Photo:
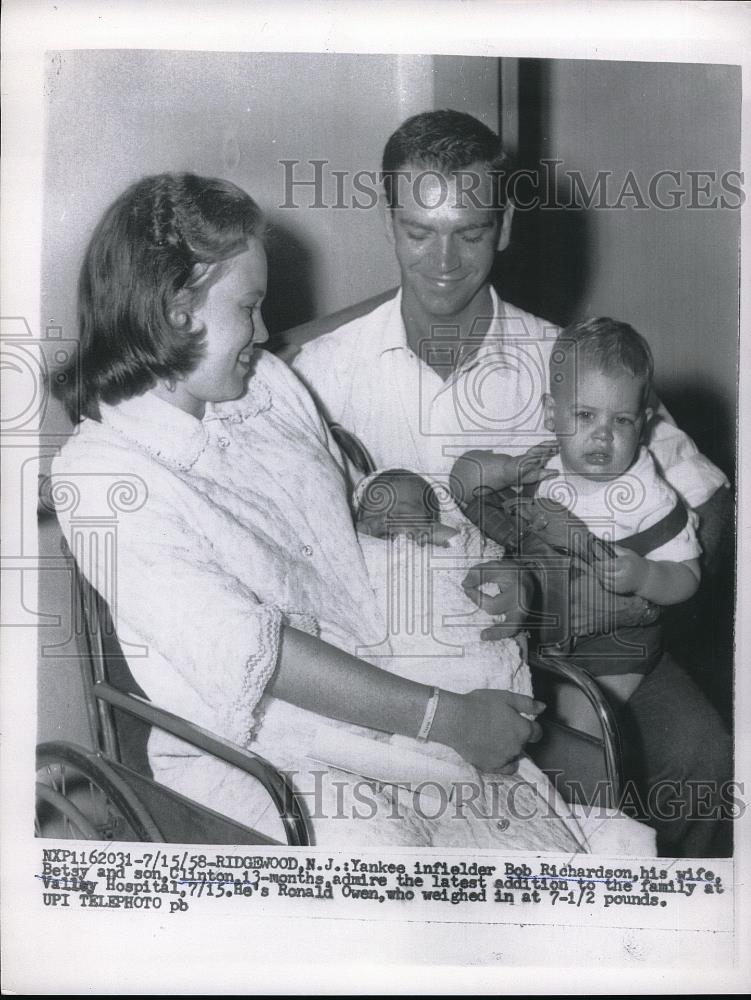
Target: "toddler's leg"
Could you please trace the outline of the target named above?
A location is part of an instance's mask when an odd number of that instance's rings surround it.
[[[597,737],[602,735],[598,719],[587,699],[578,689],[569,684],[563,684],[556,688],[556,711],[557,719],[566,725]],[[643,674],[629,673],[630,674],[607,675],[596,678],[598,684],[603,690],[615,710],[619,711],[632,695],[644,678]]]
[[[628,700],[637,688],[644,678],[644,674],[632,673],[627,673],[616,675],[607,675],[597,678],[597,683],[603,688],[616,709],[620,709]]]

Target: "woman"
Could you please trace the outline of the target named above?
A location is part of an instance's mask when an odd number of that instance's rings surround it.
[[[135,183],[105,213],[88,246],[79,283],[80,354],[60,390],[78,427],[52,468],[56,488],[73,481],[88,512],[96,513],[99,489],[116,477],[142,486],[142,500],[118,520],[114,614],[120,639],[147,652],[128,659],[133,674],[154,702],[264,756],[293,775],[297,790],[307,798],[315,842],[329,847],[369,843],[572,850],[580,847],[576,828],[545,808],[533,819],[518,819],[511,810],[482,817],[475,809],[423,809],[416,798],[334,769],[321,749],[368,730],[431,739],[450,747],[469,764],[485,792],[492,787],[477,772],[510,771],[525,742],[538,737],[540,703],[510,692],[484,691],[460,695],[429,688],[382,671],[352,654],[383,639],[349,512],[340,456],[308,394],[284,364],[255,347],[268,339],[260,313],[267,280],[261,213],[248,195],[226,181],[167,173]],[[254,826],[263,825],[259,803],[243,775],[157,732],[148,746],[156,780]],[[91,559],[82,569],[102,593],[114,594],[103,565]],[[60,508],[62,528],[70,539],[72,517]]]

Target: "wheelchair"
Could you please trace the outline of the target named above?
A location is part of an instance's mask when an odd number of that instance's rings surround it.
[[[80,660],[87,715],[95,751],[62,741],[43,742],[37,746],[35,832],[40,837],[105,841],[201,844],[276,845],[281,842],[193,801],[154,780],[145,750],[152,727],[173,735],[189,745],[243,771],[263,787],[270,803],[281,819],[288,846],[309,846],[310,832],[305,809],[289,780],[265,759],[151,703],[132,676],[116,635],[107,604],[80,572],[64,540],[63,551],[71,570],[73,621],[81,645]]]
[[[35,834],[40,837],[121,842],[160,842],[194,844],[276,845],[280,842],[204,806],[153,780],[145,749],[151,728],[160,729],[246,773],[261,784],[281,819],[288,846],[307,846],[312,841],[305,809],[287,778],[263,758],[150,703],[131,674],[117,638],[106,602],[81,574],[69,552],[75,614],[83,647],[80,658],[88,719],[96,750],[61,741],[44,742],[37,746]],[[536,683],[572,683],[595,709],[603,731],[599,739],[544,717],[542,740],[526,749],[568,802],[611,805],[617,803],[622,781],[618,730],[610,708],[596,684],[585,671],[570,662],[530,653],[528,660]],[[341,444],[346,433],[335,429],[335,436]]]

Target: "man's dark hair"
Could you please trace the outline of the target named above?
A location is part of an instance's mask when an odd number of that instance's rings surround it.
[[[505,183],[509,168],[509,159],[502,146],[499,136],[477,119],[466,113],[448,109],[421,113],[406,120],[391,136],[385,146],[382,163],[382,178],[389,206],[394,209],[398,200],[398,178],[395,174],[408,165],[436,171],[444,176],[463,171],[476,164],[484,165],[493,179],[493,208],[501,208],[505,202]]]
[[[99,402],[113,404],[143,393],[162,379],[176,379],[193,371],[203,353],[203,331],[193,329],[190,312],[204,302],[209,289],[224,274],[221,264],[245,250],[249,237],[264,235],[261,211],[251,197],[231,182],[184,173],[149,176],[133,184],[108,208],[91,237],[81,268],[78,289],[79,348],[70,365],[54,375],[53,386],[75,424],[85,415],[99,420]]]

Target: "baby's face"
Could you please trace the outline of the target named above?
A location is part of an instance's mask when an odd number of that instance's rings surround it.
[[[651,415],[651,411],[643,406],[644,382],[626,373],[614,376],[592,369],[578,371],[574,386],[557,386],[553,395],[546,398],[546,427],[555,433],[560,446],[560,453],[564,470],[599,481],[608,481],[627,471],[633,462],[639,446],[645,422]]]
[[[385,474],[375,478],[367,487],[357,517],[360,530],[375,537],[384,538],[400,533],[425,531],[438,523],[438,514],[429,504],[430,486],[418,476],[397,475],[391,476]]]

